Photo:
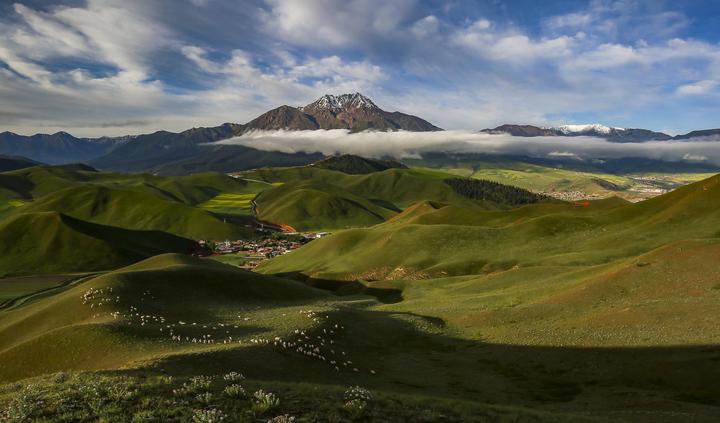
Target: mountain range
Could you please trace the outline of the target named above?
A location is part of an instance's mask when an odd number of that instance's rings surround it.
[[[325,95],[305,106],[295,107],[284,105],[269,111],[244,124],[226,123],[219,126],[194,128],[178,133],[159,131],[149,134],[116,137],[78,138],[65,132],[24,136],[8,132],[0,133],[0,155],[21,156],[36,161],[51,164],[86,162],[100,169],[136,172],[140,171],[161,174],[186,174],[201,171],[236,171],[265,166],[292,166],[309,164],[324,158],[320,153],[285,153],[260,150],[245,146],[211,144],[218,141],[261,130],[296,130],[345,129],[355,133],[366,130],[389,131],[442,131],[442,129],[419,117],[396,111],[390,112],[381,109],[370,99],[359,93],[336,95]],[[571,137],[578,136],[598,137],[613,142],[643,142],[651,140],[685,140],[698,137],[720,137],[720,129],[699,130],[676,136],[644,129],[610,127],[598,124],[545,127],[506,124],[480,132],[494,134],[504,133],[519,137],[553,136]]]
[[[610,127],[596,123],[594,124],[566,125],[551,127],[540,127],[531,125],[511,124],[506,124],[493,128],[482,129],[481,132],[492,134],[506,134],[523,137],[550,136],[572,137],[577,136],[584,136],[601,138],[613,142],[641,142],[652,141],[685,140],[704,137],[720,137],[720,129],[713,129],[694,131],[682,135],[672,136],[665,133],[638,128],[628,128]]]

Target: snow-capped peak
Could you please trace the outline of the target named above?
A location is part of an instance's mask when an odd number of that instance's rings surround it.
[[[313,103],[301,108],[301,110],[311,108],[320,109],[335,110],[351,108],[377,108],[377,106],[368,98],[359,93],[355,93],[353,94],[332,95],[328,94],[324,95]]]
[[[612,130],[620,131],[625,129],[623,128],[614,127],[610,127],[597,123],[591,124],[583,124],[563,125],[552,128],[558,130],[565,134],[580,133],[594,133],[609,134]]]

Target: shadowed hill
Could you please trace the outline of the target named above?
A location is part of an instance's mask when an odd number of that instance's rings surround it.
[[[161,232],[141,231],[128,230],[86,222],[55,212],[45,213],[24,213],[12,216],[0,221],[0,274],[4,275],[103,270],[115,268],[158,254],[166,252],[190,253],[198,247],[194,241]]]
[[[222,194],[251,194],[267,188],[267,185],[250,182],[215,173],[206,173],[180,177],[162,177],[146,174],[122,174],[98,172],[86,166],[40,166],[0,174],[0,201],[22,200],[22,207],[3,210],[6,215],[12,212],[39,212],[54,211],[78,218],[98,223],[139,230],[158,230],[196,239],[225,239],[231,237],[249,236],[251,231],[242,225],[225,222],[223,218],[196,206]]]
[[[393,168],[406,169],[408,167],[397,161],[389,160],[370,159],[354,155],[344,154],[346,155],[335,156],[316,162],[311,166],[338,171],[349,174],[365,174],[382,171]]]
[[[81,186],[63,190],[43,197],[22,208],[22,212],[31,212],[54,211],[63,213],[76,218],[98,223],[131,229],[144,230],[156,230],[197,239],[209,239],[236,238],[248,235],[249,231],[245,228],[224,222],[221,218],[203,210],[181,203],[162,199],[155,195],[118,188],[110,188],[103,186]]]
[[[125,323],[137,320],[130,306],[140,307],[145,316],[162,315],[164,321],[175,326],[184,326],[177,321],[188,322],[186,332],[197,338],[209,332],[209,328],[192,327],[193,322],[206,322],[229,308],[236,309],[263,304],[275,306],[310,302],[327,298],[328,294],[296,282],[256,274],[212,261],[173,254],[164,254],[92,279],[57,294],[34,302],[0,315],[0,360],[7,365],[0,368],[0,381],[61,370],[76,369],[90,370],[120,367],[127,363],[160,354],[188,352],[193,348],[160,341],[155,333],[151,336],[140,328],[133,330],[133,326],[122,328],[110,315],[116,312]],[[228,325],[228,331],[248,334],[247,330],[239,331]]]
[[[24,157],[18,156],[10,156],[0,155],[0,172],[4,172],[40,165],[41,163]]]

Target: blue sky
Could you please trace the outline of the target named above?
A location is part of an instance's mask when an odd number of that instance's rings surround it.
[[[708,1],[619,0],[549,1],[291,0],[0,0],[0,130],[30,133],[63,130],[82,136],[133,134],[161,129],[180,130],[195,126],[211,126],[226,122],[245,122],[267,110],[283,104],[303,105],[326,93],[363,92],[383,108],[417,114],[447,129],[479,129],[506,123],[552,124],[598,122],[619,127],[641,127],[678,134],[692,129],[720,127],[720,3]]]

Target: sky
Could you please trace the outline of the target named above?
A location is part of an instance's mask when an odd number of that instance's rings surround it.
[[[0,0],[0,129],[26,134],[64,130],[78,136],[124,135],[248,121],[266,111],[284,104],[302,106],[327,93],[362,92],[385,110],[416,114],[448,130],[474,130],[510,123],[548,125],[597,122],[616,127],[640,127],[674,134],[720,126],[720,1],[617,0],[437,0]]]

